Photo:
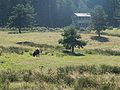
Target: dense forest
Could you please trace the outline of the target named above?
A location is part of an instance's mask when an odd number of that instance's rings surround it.
[[[11,13],[14,9],[14,7],[18,4],[25,4],[30,3],[34,10],[36,14],[35,17],[35,25],[38,26],[55,27],[60,27],[70,25],[72,20],[71,18],[74,12],[80,12],[84,13],[84,12],[88,13],[91,12],[95,5],[101,5],[104,9],[107,15],[108,15],[107,19],[108,25],[116,25],[116,22],[114,18],[114,0],[0,0],[0,26],[6,26],[8,24],[8,20],[11,15]]]

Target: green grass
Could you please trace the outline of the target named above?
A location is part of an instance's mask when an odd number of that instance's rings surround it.
[[[18,71],[9,69],[10,70],[5,70],[0,72],[0,83],[1,81],[0,86],[1,84],[0,89],[3,88],[2,90],[7,90],[4,88],[8,88],[10,90],[16,90],[20,89],[25,90],[23,89],[34,90],[49,90],[47,89],[54,90],[65,90],[63,89],[72,90],[77,90],[85,88],[83,89],[88,90],[114,90],[119,90],[120,86],[119,87],[120,77],[119,79],[120,72],[120,68],[119,66],[101,65],[80,65],[78,66],[69,66],[58,68],[57,67],[56,73],[53,69],[49,69],[46,71],[45,72],[44,67],[37,70],[22,70]],[[105,88],[107,89],[104,89]]]
[[[108,72],[102,75],[94,75],[94,70],[96,70],[95,72],[100,73],[96,71],[98,70],[99,72],[99,68],[95,69],[94,65],[99,66],[97,65],[102,65],[105,70],[111,70],[112,67],[113,69],[114,72],[119,72],[118,68],[116,67],[120,66],[120,56],[115,56],[103,54],[89,54],[84,53],[85,50],[95,49],[99,50],[100,49],[102,53],[102,50],[108,49],[109,50],[113,50],[120,51],[120,38],[118,37],[112,36],[102,35],[103,38],[107,38],[109,40],[105,42],[101,42],[97,40],[92,40],[91,37],[97,35],[93,34],[81,34],[82,38],[83,39],[87,41],[88,41],[88,45],[83,48],[85,49],[76,49],[76,52],[82,53],[86,56],[74,56],[64,55],[64,53],[60,52],[53,48],[44,49],[44,47],[42,48],[43,50],[43,54],[38,57],[34,57],[30,55],[34,50],[37,47],[21,45],[15,44],[18,42],[26,42],[24,41],[32,42],[36,45],[43,45],[41,44],[49,45],[54,47],[59,46],[58,41],[61,37],[61,33],[59,32],[33,32],[18,34],[8,34],[8,32],[4,32],[0,31],[0,74],[3,78],[4,82],[1,82],[1,76],[0,79],[0,89],[3,88],[3,90],[8,90],[4,88],[10,87],[8,88],[11,90],[17,90],[19,89],[24,90],[25,89],[32,90],[33,87],[36,90],[40,90],[38,89],[45,90],[74,90],[74,89],[79,90],[80,88],[84,90],[98,90],[95,85],[98,84],[99,88],[101,90],[112,90],[114,87],[114,83],[116,86],[116,88],[120,86],[119,83],[120,82],[119,75],[115,74],[109,74]],[[65,70],[65,72],[67,71],[67,68],[70,72],[64,74],[64,72],[61,72],[59,78],[60,76],[60,80],[57,81],[59,82],[54,82],[55,79],[56,81],[56,70],[62,66],[61,70]],[[85,68],[89,70],[89,68],[87,68],[87,65],[92,65],[92,68],[93,74],[90,73],[92,72],[86,71],[82,73],[78,73],[78,71],[74,70],[74,68],[78,68],[82,67],[84,71]],[[72,81],[74,78],[75,82],[72,87],[68,85],[69,80],[71,80],[70,84],[71,83],[73,83]],[[11,78],[13,79],[17,78],[18,80],[11,82],[8,80],[7,75],[11,80]],[[29,78],[33,80],[33,81],[26,82],[26,81],[21,79],[23,79],[24,76],[26,80],[27,79]],[[91,88],[86,88],[88,84],[94,86],[94,88],[90,87]],[[33,74],[32,73],[32,78],[31,75],[28,75],[29,73],[30,72],[25,70],[31,70]],[[50,75],[47,74],[49,70],[53,69],[52,70],[54,71],[51,71]],[[43,73],[41,73],[41,69],[43,66]],[[73,66],[73,67],[68,69],[69,68],[67,66]],[[52,82],[48,80],[51,80],[52,77],[53,81]],[[46,55],[45,52],[50,52]],[[62,78],[61,75],[65,75]],[[105,65],[111,65],[109,66],[104,66]],[[67,67],[66,71],[65,68],[63,67]],[[41,74],[46,74],[42,76],[41,75]],[[20,51],[21,49],[20,54],[19,53],[19,49]],[[21,55],[21,51],[23,52]],[[107,86],[107,89],[103,89],[106,88]],[[43,79],[43,81],[40,80]],[[23,73],[20,72],[25,72]],[[85,83],[86,85],[83,84]]]
[[[120,37],[120,29],[114,29],[112,30],[106,30],[101,33],[104,35],[113,36]]]
[[[97,36],[94,34],[83,34],[82,37],[83,39],[88,41],[88,45],[84,48],[86,49],[90,49],[101,48],[105,48],[116,49],[120,49],[120,38],[118,37],[111,36],[101,35],[101,36],[106,38],[110,41],[104,42],[100,42],[96,40],[93,40],[89,39],[93,36]]]
[[[47,33],[42,32],[44,33],[40,32],[33,32],[29,33],[15,34],[8,34],[8,32],[0,32],[0,38],[1,36],[0,40],[0,44],[3,45],[15,45],[16,47],[16,43],[22,41],[20,42],[24,41],[28,41],[33,42],[39,44],[45,44],[52,45],[56,45],[59,43],[57,42],[60,37],[61,37],[60,34],[60,33],[46,32]]]
[[[54,69],[59,68],[57,67],[62,67],[72,65],[74,66],[83,64],[86,65],[94,64],[97,65],[101,64],[114,65],[118,65],[119,67],[120,63],[120,57],[118,56],[111,56],[95,55],[90,55],[80,56],[82,57],[78,56],[68,56],[60,57],[45,55],[43,55],[39,57],[33,57],[31,56],[27,53],[23,55],[11,54],[7,54],[3,56],[0,57],[0,62],[4,61],[3,62],[5,63],[0,63],[1,65],[0,64],[0,69],[19,69],[17,70],[24,69],[38,69],[42,66],[43,66],[47,69],[51,68]]]
[[[68,65],[72,65],[89,64],[105,64],[116,65],[120,65],[120,57],[118,56],[113,56],[97,55],[93,55],[85,54],[85,56],[60,56],[55,54],[54,56],[48,55],[43,55],[39,57],[35,57],[35,58],[30,55],[31,51],[27,53],[25,53],[22,55],[6,53],[3,53],[2,57],[1,55],[0,58],[0,63],[1,61],[0,69],[6,69],[10,68],[15,69],[36,69],[40,67],[41,66],[43,66],[47,68],[55,68]],[[1,30],[0,35],[0,46],[7,47],[11,46],[14,47],[28,48],[32,50],[33,50],[37,47],[24,46],[15,44],[18,42],[22,42],[26,41],[33,42],[37,44],[46,44],[54,46],[58,46],[58,40],[63,37],[61,37],[61,33],[57,32],[34,32],[19,34],[8,34],[8,32],[2,32]],[[82,38],[83,39],[87,41],[88,41],[88,45],[83,49],[78,50],[79,52],[84,51],[84,49],[105,49],[120,50],[120,39],[119,37],[107,36],[101,36],[109,39],[109,41],[107,42],[98,42],[100,41],[89,39],[93,36],[96,36],[93,34],[81,34]]]
[[[20,45],[15,44],[18,42],[26,41],[33,42],[38,44],[42,44],[55,45],[53,46],[59,45],[58,42],[59,39],[62,38],[61,35],[61,33],[57,32],[33,32],[29,33],[17,34],[8,34],[8,32],[0,32],[0,45],[7,46],[19,46],[20,48]],[[103,35],[103,37],[105,37],[109,39],[109,41],[107,42],[99,42],[95,40],[93,40],[89,39],[93,36],[95,36],[95,34],[81,34],[82,38],[87,41],[88,41],[88,45],[84,48],[116,48],[114,49],[120,48],[120,38],[118,37],[107,36]]]

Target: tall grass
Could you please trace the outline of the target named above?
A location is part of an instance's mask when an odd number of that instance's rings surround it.
[[[116,29],[110,30],[111,29],[107,30],[106,30],[100,33],[103,35],[113,36],[120,37],[120,29]]]
[[[86,52],[84,53],[91,54],[96,54],[109,55],[116,56],[120,56],[120,51],[118,50],[106,49],[89,49],[84,51]]]
[[[97,66],[93,65],[85,66],[87,65],[82,65],[80,66],[70,66],[58,68],[57,71],[53,71],[52,69],[48,69],[48,71],[47,72],[42,70],[42,69],[34,71],[30,70],[26,70],[14,71],[12,70],[0,71],[0,78],[1,88],[3,88],[3,90],[5,90],[6,87],[8,89],[6,90],[10,90],[11,86],[10,85],[17,82],[21,83],[25,82],[25,86],[15,87],[18,88],[14,90],[16,90],[20,89],[24,90],[24,89],[26,85],[26,89],[33,90],[40,90],[39,88],[41,88],[41,90],[54,90],[53,88],[55,88],[57,84],[58,87],[55,90],[59,90],[59,89],[63,90],[63,88],[73,88],[73,90],[114,90],[119,90],[120,88],[119,84],[120,82],[120,77],[119,79],[120,73],[120,67],[116,66],[102,65]],[[52,84],[53,86],[52,88],[51,86]],[[13,88],[15,88],[14,86]],[[51,89],[49,88],[51,87]]]
[[[8,47],[0,46],[0,55],[2,55],[2,53],[10,53],[23,54],[24,52],[28,52],[32,50],[28,48],[17,47],[11,46]]]

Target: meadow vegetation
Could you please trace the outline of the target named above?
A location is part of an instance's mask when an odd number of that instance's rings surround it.
[[[120,37],[120,30],[116,28],[114,28],[116,29],[106,30],[101,33],[104,35],[113,36]]]
[[[3,90],[120,90],[120,39],[118,36],[103,34],[100,38],[96,38],[96,35],[92,33],[88,33],[84,34],[80,33],[83,40],[88,41],[88,45],[83,48],[79,49],[76,48],[75,51],[76,53],[74,55],[70,53],[63,51],[64,49],[60,44],[59,46],[58,40],[63,37],[61,37],[62,29],[50,29],[53,31],[49,32],[48,33],[47,28],[42,27],[46,30],[40,31],[37,30],[33,32],[27,32],[19,34],[14,31],[8,31],[6,30],[0,31],[0,89]],[[33,57],[32,54],[35,49],[35,48],[39,48],[44,52],[38,57]],[[102,32],[109,33],[110,31],[113,35],[114,33],[112,32],[119,32],[119,30],[113,31],[115,30],[107,30]]]

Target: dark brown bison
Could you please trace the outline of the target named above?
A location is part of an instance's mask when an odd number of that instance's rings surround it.
[[[39,56],[41,54],[39,53],[43,53],[38,49],[36,49],[33,53],[34,58],[35,56]]]

